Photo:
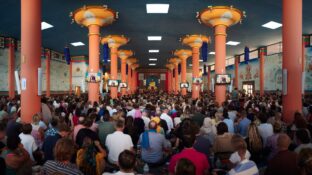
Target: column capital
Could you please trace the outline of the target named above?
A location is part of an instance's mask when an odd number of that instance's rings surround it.
[[[168,68],[171,72],[173,70],[175,66],[172,64],[166,64],[166,68]]]
[[[137,63],[131,65],[131,68],[134,72],[139,66],[139,64],[135,64]]]
[[[134,53],[130,50],[119,50],[118,53],[118,57],[122,59],[123,60],[125,60],[130,57],[133,56]]]
[[[182,60],[186,60],[188,58],[192,55],[192,51],[187,49],[179,49],[174,51],[174,55],[178,57]]]
[[[75,22],[79,25],[87,27],[91,25],[96,25],[100,27],[109,25],[113,23],[117,18],[118,17],[118,13],[116,12],[104,5],[105,6],[82,6],[84,7],[78,9],[73,12],[70,13],[70,17],[72,18],[72,23]]]
[[[109,48],[117,48],[117,49],[121,46],[127,44],[129,41],[130,40],[123,35],[107,35],[109,36],[105,36],[101,39],[101,43],[104,44],[108,44]]]
[[[187,35],[180,39],[182,42],[182,44],[188,45],[193,48],[196,47],[200,48],[201,47],[203,42],[210,42],[210,37],[203,35],[199,35],[195,34],[197,35]]]
[[[177,66],[181,61],[179,58],[170,58],[169,60],[170,64],[171,62],[172,64]]]
[[[138,61],[137,60],[136,58],[128,58],[127,60],[127,64],[130,66]]]
[[[231,6],[207,6],[209,7],[204,9],[200,12],[197,12],[197,18],[200,24],[201,23],[202,23],[210,27],[214,27],[220,25],[224,25],[227,27],[229,27],[238,23],[242,21],[242,18],[246,16],[244,10],[243,12],[240,10]]]

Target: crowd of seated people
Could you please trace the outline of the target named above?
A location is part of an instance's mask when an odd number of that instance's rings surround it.
[[[81,174],[92,175],[160,174],[181,175],[233,174],[250,175],[264,174],[269,175],[312,175],[312,144],[311,140],[312,122],[312,105],[310,97],[303,99],[303,108],[294,114],[294,123],[285,123],[283,119],[281,97],[277,94],[267,94],[261,97],[257,95],[247,95],[235,89],[232,94],[228,94],[226,101],[221,105],[215,102],[212,93],[202,93],[199,99],[193,100],[190,94],[185,96],[169,94],[161,91],[146,91],[113,99],[108,96],[103,96],[99,102],[92,103],[88,102],[86,96],[77,97],[70,95],[61,95],[49,97],[42,97],[41,112],[33,115],[31,123],[23,123],[20,116],[20,98],[11,99],[1,96],[0,106],[0,174],[14,175],[43,174],[43,175],[62,174],[77,175]]]

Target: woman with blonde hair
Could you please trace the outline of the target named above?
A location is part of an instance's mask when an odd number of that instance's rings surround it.
[[[252,124],[251,122],[248,128],[247,137],[246,139],[245,139],[248,146],[248,150],[249,150],[252,156],[251,155],[251,159],[257,162],[260,161],[260,156],[263,149],[263,142],[261,137],[258,131],[257,125],[256,124],[252,122]]]
[[[32,128],[32,130],[31,135],[33,136],[38,147],[41,148],[44,140],[44,133],[47,128],[47,127],[43,121],[41,120],[41,116],[39,114],[35,114],[32,118],[32,124],[31,122]]]

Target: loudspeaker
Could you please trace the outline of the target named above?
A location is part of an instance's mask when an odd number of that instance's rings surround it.
[[[20,80],[18,72],[19,71],[15,71],[14,73],[15,77],[15,81],[17,93],[20,95],[21,93],[21,89]]]

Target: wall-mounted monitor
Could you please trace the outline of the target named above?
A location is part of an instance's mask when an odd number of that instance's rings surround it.
[[[118,87],[118,83],[119,85],[118,81],[119,80],[108,80],[108,87]]]
[[[189,83],[187,82],[185,83],[180,83],[180,88],[189,88]]]
[[[97,83],[101,81],[101,73],[100,72],[98,73],[91,73],[87,72],[85,77],[86,81],[86,82],[93,83]]]
[[[127,88],[128,87],[127,83],[121,82],[123,83],[119,83],[119,87],[122,88]]]
[[[215,84],[218,85],[222,85],[231,84],[231,74],[217,74],[215,80],[216,80]]]

